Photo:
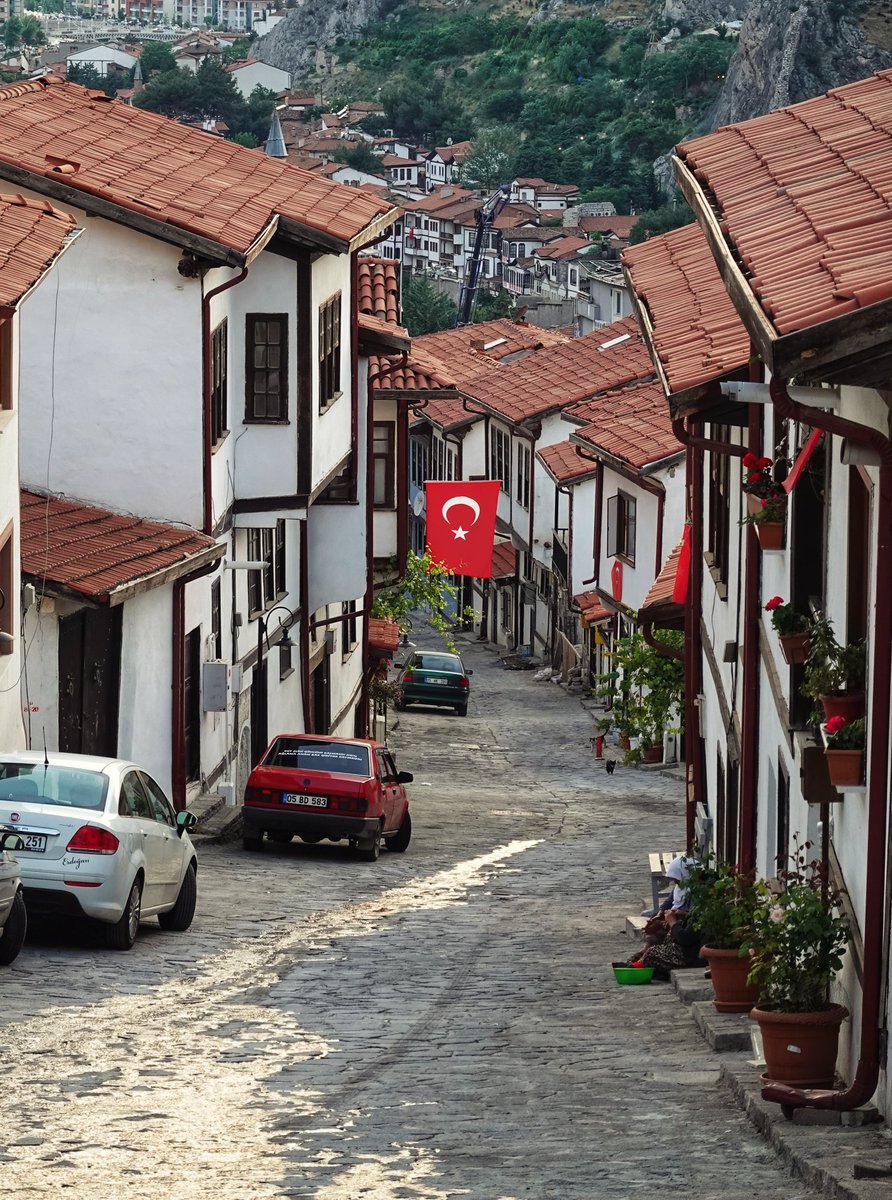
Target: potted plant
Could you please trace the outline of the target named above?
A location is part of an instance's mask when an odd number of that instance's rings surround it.
[[[841,966],[850,931],[847,918],[840,910],[840,897],[830,883],[823,863],[807,860],[810,843],[796,844],[789,869],[780,872],[775,887],[763,881],[756,884],[759,901],[755,908],[748,948],[753,956],[750,980],[760,988],[760,999],[750,1016],[759,1023],[762,1036],[767,1078],[800,1086],[831,1087],[834,1081],[840,1023],[849,1015],[844,1006],[829,1003],[830,985]]]
[[[825,754],[830,781],[835,787],[858,786],[862,782],[866,726],[864,718],[847,721],[841,715],[829,717],[824,726],[826,749]]]
[[[759,898],[752,873],[742,873],[735,867],[717,860],[714,855],[708,854],[703,860],[690,865],[685,885],[689,895],[690,922],[701,936],[701,956],[708,961],[714,990],[714,1005],[719,1012],[749,1012],[760,998],[757,985],[747,982],[751,967],[750,955],[744,948]]]
[[[742,487],[747,499],[747,513],[740,523],[755,525],[762,549],[783,549],[784,529],[787,506],[787,494],[783,486],[774,479],[772,473],[774,466],[772,459],[748,453],[742,459],[743,472]]]
[[[770,615],[772,626],[777,633],[785,660],[790,665],[805,663],[808,655],[810,634],[808,618],[795,610],[791,604],[786,602],[779,596],[774,596],[765,603],[765,609]]]
[[[836,639],[831,622],[821,614],[812,620],[809,631],[809,648],[801,691],[807,696],[820,702],[826,719],[839,714],[851,722],[864,713],[864,684],[866,669],[866,645],[863,639],[842,646]]]

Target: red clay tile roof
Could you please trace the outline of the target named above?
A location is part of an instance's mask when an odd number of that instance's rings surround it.
[[[192,232],[241,255],[247,251],[277,215],[349,244],[391,212],[389,206],[353,189],[324,180],[285,162],[192,129],[175,121],[128,105],[52,76],[30,82],[0,87],[0,162],[35,174],[33,188],[39,191],[43,176],[154,220]]]
[[[680,556],[683,545],[683,540],[673,550],[647,594],[642,606],[642,610],[658,605],[662,606],[673,603],[673,595]]]
[[[510,542],[494,543],[492,559],[492,575],[494,579],[506,578],[516,575],[517,551]]]
[[[537,457],[557,484],[566,484],[579,481],[592,476],[597,472],[597,465],[589,458],[584,458],[580,452],[579,447],[565,440],[537,451]]]
[[[74,218],[53,208],[48,202],[32,200],[17,196],[0,197],[0,306],[14,307],[37,282],[63,248],[78,234]]]
[[[470,201],[478,207],[483,203],[475,198],[473,192],[461,188],[456,185],[444,185],[432,192],[425,198],[412,203],[411,211],[418,211],[430,213],[439,211],[445,207],[451,207],[457,203]]]
[[[196,530],[119,514],[80,502],[21,490],[21,556],[23,573],[98,602],[114,602],[113,593],[141,580],[148,586],[169,580],[172,569],[191,570],[200,562],[215,561],[225,554],[225,545]]]
[[[542,190],[558,194],[578,192],[579,188],[578,185],[563,184],[550,182],[538,177],[525,177],[514,180],[519,187],[534,187],[537,191]]]
[[[689,141],[677,147],[678,158],[694,174],[717,209],[722,230],[763,309],[781,335],[803,329],[892,296],[892,189],[889,166],[892,155],[892,72],[886,71],[809,100]]]
[[[479,415],[468,412],[461,397],[450,398],[435,394],[422,405],[418,405],[413,409],[416,419],[413,424],[425,421],[446,432],[467,424],[472,424],[483,418]]]
[[[368,621],[369,639],[369,644],[372,649],[384,652],[388,654],[393,654],[400,644],[401,636],[399,625],[393,620],[370,617]]]
[[[573,417],[586,417],[589,422],[570,434],[572,439],[638,469],[684,452],[674,435],[662,385],[655,379],[618,390],[608,392],[581,406]]]
[[[568,236],[562,236],[537,249],[534,253],[536,258],[555,259],[570,258],[578,256],[582,251],[592,250],[592,244],[586,237]]]
[[[359,312],[375,316],[391,322],[398,323],[400,315],[400,286],[399,263],[394,260],[372,257],[360,257],[358,261],[358,306]]]
[[[612,216],[580,216],[576,222],[579,227],[588,233],[595,232],[611,232],[621,239],[627,240],[632,230],[641,218],[639,216],[616,215]]]
[[[473,381],[461,388],[470,398],[510,422],[519,422],[568,408],[608,389],[620,387],[653,374],[653,366],[634,317],[627,317],[584,336],[538,352]]]
[[[612,610],[605,608],[598,593],[594,591],[589,591],[573,596],[574,602],[580,609],[587,626],[616,615]]]
[[[383,349],[394,351],[408,351],[411,345],[410,338],[406,330],[397,324],[367,313],[358,313],[357,323],[360,336],[366,343],[366,349],[370,347],[376,351]]]
[[[750,338],[727,292],[707,242],[699,226],[692,225],[671,232],[624,251],[623,258],[635,295],[647,311],[654,347],[664,374],[670,399],[744,367],[750,356]]]

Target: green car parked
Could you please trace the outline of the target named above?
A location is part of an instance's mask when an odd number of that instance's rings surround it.
[[[471,669],[466,671],[458,654],[434,650],[416,650],[401,667],[397,682],[400,686],[400,697],[395,706],[401,711],[411,703],[452,707],[459,716],[467,716]]]

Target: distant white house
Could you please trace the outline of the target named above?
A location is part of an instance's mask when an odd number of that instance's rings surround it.
[[[136,55],[115,46],[99,44],[76,52],[69,55],[66,60],[66,67],[68,71],[73,66],[92,66],[100,76],[106,77],[110,70],[128,71],[132,70],[138,60]]]
[[[262,86],[278,95],[289,90],[291,86],[291,77],[290,73],[258,60],[240,60],[228,65],[226,69],[233,77],[242,96],[247,99],[257,86]]]

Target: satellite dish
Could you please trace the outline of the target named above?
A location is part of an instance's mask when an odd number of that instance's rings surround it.
[[[413,512],[416,517],[421,517],[425,510],[426,505],[424,492],[419,491],[416,495],[413,504]]]

